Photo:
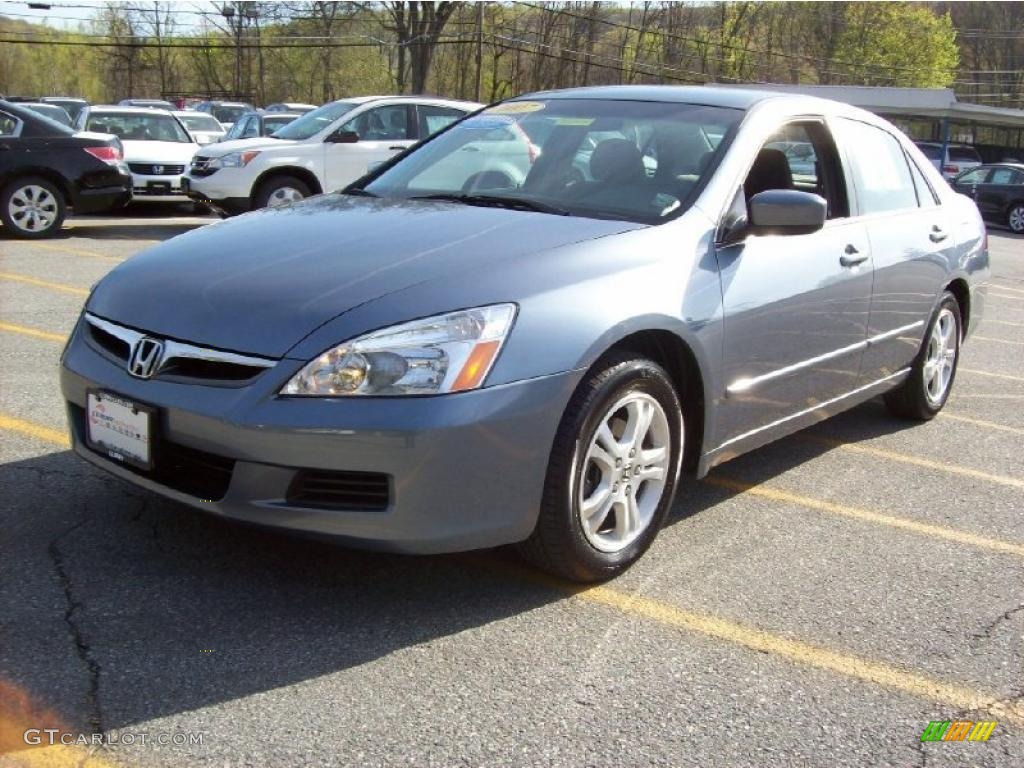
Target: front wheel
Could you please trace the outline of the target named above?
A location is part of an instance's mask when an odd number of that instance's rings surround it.
[[[277,207],[300,201],[311,194],[308,185],[299,179],[291,176],[276,176],[262,183],[255,197],[254,208]]]
[[[1012,231],[1017,234],[1024,234],[1024,203],[1015,203],[1010,208],[1007,215],[1007,224]]]
[[[539,518],[532,536],[519,547],[525,556],[536,565],[559,576],[584,583],[613,578],[633,564],[650,546],[667,516],[676,485],[684,435],[682,410],[671,380],[660,366],[646,358],[618,354],[585,380],[573,396],[562,419],[552,451]]]
[[[894,415],[917,420],[931,420],[942,410],[950,394],[958,365],[962,332],[962,320],[958,302],[951,292],[946,291],[929,325],[920,350],[912,366],[910,374],[901,386],[887,393],[884,398],[887,406]]]
[[[0,197],[0,218],[7,229],[16,237],[28,239],[36,239],[51,236],[59,230],[67,213],[62,193],[51,181],[40,177],[26,177],[13,181],[5,187]]]

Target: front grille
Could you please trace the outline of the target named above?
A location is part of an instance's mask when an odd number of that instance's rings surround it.
[[[141,163],[129,163],[129,168],[133,173],[141,175],[157,175],[161,176],[176,175],[182,174],[185,170],[185,166],[181,164]]]
[[[390,487],[389,478],[386,474],[362,472],[315,470],[299,470],[287,491],[287,502],[291,505],[317,508],[356,511],[383,511],[390,505]]]
[[[120,362],[127,364],[130,354],[131,348],[128,342],[112,334],[101,328],[90,323],[86,323],[86,327],[90,338],[100,347]]]
[[[209,164],[213,158],[196,155],[192,161],[190,171],[191,176],[199,178],[205,177],[211,175],[216,172],[217,168],[210,168]]]
[[[185,383],[196,383],[215,386],[240,386],[249,382],[277,362],[272,359],[234,353],[186,343],[170,339],[158,339],[163,345],[163,354],[151,378],[164,378]],[[117,324],[86,312],[85,319],[86,337],[92,346],[115,364],[127,367],[133,348],[147,335],[143,332]]]
[[[153,447],[154,468],[148,471],[128,464],[118,464],[133,473],[177,491],[203,500],[218,501],[224,498],[230,483],[236,460],[189,447],[167,440],[158,440]],[[84,408],[72,405],[73,416],[76,421],[76,430],[83,445],[85,445],[86,425]],[[110,458],[103,452],[93,451],[105,458]]]

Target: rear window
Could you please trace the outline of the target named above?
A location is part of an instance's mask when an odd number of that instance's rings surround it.
[[[960,147],[950,146],[948,151],[950,161],[955,162],[976,162],[980,163],[981,159],[978,153],[972,147]]]
[[[918,144],[917,146],[928,160],[940,160],[941,148],[933,145],[926,145]]]

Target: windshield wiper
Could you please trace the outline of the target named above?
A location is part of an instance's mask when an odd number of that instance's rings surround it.
[[[378,195],[364,188],[358,187],[352,187],[342,190],[342,193],[348,195],[365,197],[376,198]]]
[[[571,215],[568,210],[535,200],[497,195],[445,193],[416,196],[409,199],[418,200],[433,200],[457,202],[469,205],[503,207],[516,210],[524,210],[564,216]]]

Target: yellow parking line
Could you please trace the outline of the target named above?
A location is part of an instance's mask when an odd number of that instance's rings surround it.
[[[1024,435],[1024,428],[1015,427],[978,419],[962,416],[958,414],[954,414],[943,411],[941,417],[945,419],[958,421],[994,430]]]
[[[0,322],[0,331],[4,331],[55,342],[62,343],[66,340],[66,336],[28,327],[2,322]]]
[[[70,255],[80,256],[112,261],[118,262],[122,260],[121,258],[93,251],[71,248],[61,245],[57,245],[50,243],[33,242],[32,247]]]
[[[880,525],[906,530],[921,535],[1024,558],[1024,544],[983,536],[962,530],[886,514],[867,509],[827,501],[797,494],[777,488],[747,483],[721,476],[710,475],[704,479],[708,484],[775,501],[793,504],[815,510]]]
[[[958,367],[957,372],[960,373],[962,372],[972,374],[1020,382],[1024,382],[1024,377],[1015,376],[1011,375],[992,372],[962,367]]]
[[[862,444],[846,442],[839,440],[811,435],[800,435],[801,439],[826,445],[836,448],[869,455],[932,470],[986,481],[1024,490],[1024,479],[994,474],[971,468],[915,456]]]
[[[943,682],[899,667],[777,635],[714,616],[699,614],[639,595],[604,586],[580,590],[574,594],[579,598],[611,607],[623,613],[650,619],[663,624],[721,639],[739,646],[787,660],[795,664],[813,667],[940,703],[957,710],[989,711],[1000,720],[1024,726],[1024,705],[1004,700],[994,694],[973,690],[967,687]]]
[[[990,283],[989,288],[994,290],[1005,291],[1024,294],[1024,289],[1017,288],[995,283]]]
[[[86,289],[66,284],[47,281],[19,274],[4,272],[0,272],[0,280],[6,280],[28,284],[74,295],[87,296],[90,292]]]
[[[1015,340],[1001,339],[974,334],[970,339],[988,342],[1020,346],[1024,346],[1024,342]]]
[[[0,429],[13,432],[37,439],[43,442],[64,447],[69,447],[70,443],[68,435],[63,431],[41,425],[15,417],[0,413]]]
[[[582,600],[611,608],[622,614],[655,621],[660,624],[722,640],[731,644],[788,661],[797,665],[813,667],[945,705],[954,709],[992,712],[1002,722],[1024,727],[1024,706],[991,693],[941,681],[892,665],[775,634],[731,620],[691,611],[648,597],[607,586],[587,586],[568,583],[536,571],[477,557],[467,558],[486,569],[539,584]]]

